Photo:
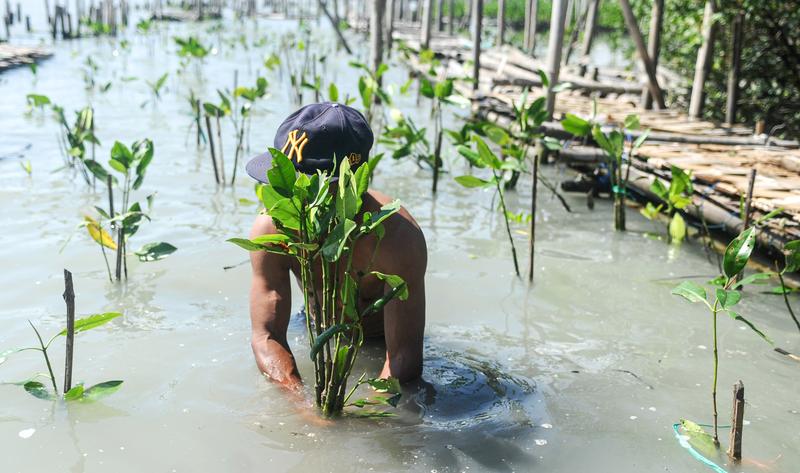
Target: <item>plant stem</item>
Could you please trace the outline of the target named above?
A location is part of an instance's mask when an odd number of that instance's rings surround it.
[[[712,391],[713,417],[714,437],[714,443],[717,448],[719,448],[718,427],[718,417],[716,396],[718,376],[718,347],[717,324],[718,304],[718,300],[716,300],[712,309],[713,325],[713,347],[714,367]]]
[[[36,328],[29,319],[28,322],[33,329],[37,337],[41,347],[41,350],[44,356],[49,373],[54,390],[55,395],[58,396],[58,390],[55,377],[52,368],[47,352],[47,348],[44,344],[40,334]]]
[[[510,226],[508,219],[508,214],[504,198],[504,194],[502,188],[500,176],[494,171],[493,171],[496,187],[499,194],[502,213],[508,238],[511,245],[512,256],[516,275],[520,278],[520,274],[516,250],[513,238],[511,233]]]
[[[779,278],[781,286],[781,290],[784,300],[785,304],[790,315],[797,327],[800,331],[800,322],[797,318],[792,309],[788,297],[787,290],[783,276],[781,271],[778,271],[778,267],[777,262],[775,264],[776,268],[776,272]]]

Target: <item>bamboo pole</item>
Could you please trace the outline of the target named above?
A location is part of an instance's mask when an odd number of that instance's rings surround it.
[[[317,0],[318,6],[324,14],[328,19],[335,31],[337,35],[338,42],[345,50],[348,54],[352,54],[352,51],[349,46],[342,32],[339,27],[338,16],[334,17],[327,8],[327,7],[323,0]]]
[[[737,109],[737,105],[739,94],[739,77],[741,65],[741,59],[743,36],[744,14],[741,10],[733,20],[731,38],[731,63],[729,67],[727,82],[727,94],[726,123],[730,125],[734,124],[736,120]]]
[[[395,0],[386,0],[385,27],[386,34],[385,35],[385,44],[386,54],[387,58],[391,57],[391,53],[393,42],[394,21],[395,13]]]
[[[437,19],[437,32],[444,32],[444,0],[438,0],[437,3],[436,17]]]
[[[537,30],[538,6],[538,0],[527,0],[526,2],[524,31],[523,36],[523,45],[524,49],[533,55],[535,46],[535,38]]]
[[[481,37],[483,14],[483,0],[472,0],[472,29],[473,49],[472,53],[473,67],[472,75],[473,85],[473,90],[477,91],[479,87],[480,67]]]
[[[214,172],[215,181],[218,186],[220,184],[220,180],[215,153],[214,141],[213,138],[210,116],[206,113],[205,118],[208,139],[208,143]]]
[[[703,21],[701,31],[702,43],[698,51],[692,88],[689,109],[689,118],[701,118],[704,102],[704,87],[710,66],[713,53],[714,33],[714,22],[713,18],[716,12],[716,5],[714,0],[706,0]]]
[[[663,22],[664,6],[664,0],[653,0],[651,15],[650,27],[648,37],[648,53],[653,63],[654,67],[657,71],[660,52],[661,34]],[[642,91],[641,106],[645,109],[652,109],[653,101],[652,96],[647,88]]]
[[[551,20],[548,44],[548,52],[546,66],[546,72],[548,77],[549,85],[547,89],[547,101],[546,105],[547,115],[547,121],[552,120],[555,107],[555,101],[556,95],[553,89],[557,84],[559,79],[566,14],[566,0],[554,0],[552,5]]]
[[[454,33],[455,17],[455,0],[448,0],[448,33],[451,37]]]
[[[583,39],[581,49],[581,54],[583,58],[588,58],[590,55],[597,24],[598,13],[600,0],[589,0]]]
[[[63,298],[66,304],[67,312],[66,337],[66,346],[65,367],[63,391],[65,394],[72,388],[73,355],[74,351],[75,299],[72,276],[71,272],[64,268],[65,290],[63,294]]]
[[[750,219],[752,205],[752,201],[755,183],[756,175],[757,172],[755,168],[750,170],[749,177],[747,193],[745,203],[743,219],[744,221],[744,229],[748,228],[751,218]]]
[[[734,462],[739,462],[742,457],[742,437],[744,410],[745,405],[744,394],[744,387],[743,383],[740,379],[733,387],[733,406],[729,446],[727,453]]]
[[[497,45],[503,45],[505,42],[505,23],[504,21],[506,6],[505,0],[498,0],[497,15]]]
[[[386,0],[371,0],[370,33],[370,66],[373,72],[377,72],[378,68],[382,62],[383,56],[383,45],[384,35],[383,28],[385,20],[385,14]]]
[[[637,22],[630,5],[629,0],[620,0],[620,2],[628,31],[634,42],[644,69],[647,73],[648,85],[650,91],[658,108],[662,110],[666,108],[663,96],[657,80],[655,67],[651,60],[647,51],[640,31]]]
[[[424,0],[423,5],[421,30],[421,37],[420,41],[422,49],[429,49],[430,44],[432,16],[433,0]]]

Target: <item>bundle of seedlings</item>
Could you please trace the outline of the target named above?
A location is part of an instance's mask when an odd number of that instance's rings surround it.
[[[366,193],[372,168],[367,164],[352,170],[346,158],[333,173],[299,174],[290,160],[280,150],[270,149],[273,159],[272,168],[266,172],[269,184],[257,187],[257,194],[279,232],[251,239],[235,238],[228,240],[249,251],[264,251],[289,256],[298,262],[304,302],[311,358],[315,369],[315,400],[324,418],[340,415],[345,407],[387,404],[394,406],[399,399],[399,384],[396,379],[366,379],[363,375],[348,392],[347,383],[364,339],[362,324],[364,320],[378,313],[393,299],[405,300],[408,296],[407,284],[400,277],[371,270],[373,255],[366,267],[354,267],[353,255],[356,244],[361,238],[374,238],[376,251],[384,235],[383,222],[400,210],[400,204],[396,201],[384,206],[376,213],[362,211],[362,196]],[[366,277],[376,277],[386,283],[386,294],[364,309],[358,309],[360,281]],[[379,397],[348,402],[360,384],[368,384],[379,391],[391,393],[391,397]]]

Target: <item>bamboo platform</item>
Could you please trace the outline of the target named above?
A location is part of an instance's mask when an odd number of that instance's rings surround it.
[[[0,43],[0,72],[13,68],[28,65],[39,61],[39,60],[51,57],[52,53],[47,50],[38,47],[16,46],[4,43]]]
[[[757,136],[751,127],[741,124],[727,126],[708,121],[691,119],[682,110],[645,110],[639,106],[643,85],[631,71],[593,70],[584,64],[562,67],[560,83],[569,82],[571,86],[557,95],[553,122],[545,123],[542,128],[544,134],[572,142],[572,136],[558,123],[566,112],[590,119],[596,109],[595,121],[607,127],[620,126],[628,114],[638,114],[642,129],[651,129],[648,140],[633,163],[636,170],[630,186],[648,195],[650,183],[657,178],[669,183],[670,167],[674,165],[692,173],[696,183],[694,204],[688,212],[733,236],[742,230],[745,223],[739,218],[741,199],[747,194],[749,170],[757,170],[752,203],[752,222],[777,209],[784,209],[764,227],[759,236],[760,244],[780,252],[786,242],[800,238],[800,147],[796,141],[776,139],[763,134]],[[529,88],[528,102],[546,95],[538,71],[545,68],[543,63],[511,46],[482,50],[479,86],[476,92],[467,81],[457,81],[455,89],[472,101],[474,114],[503,126],[511,126],[513,122],[513,105],[521,102],[524,88]],[[434,69],[438,77],[464,78],[470,76],[471,42],[465,38],[433,36],[430,46],[441,63]],[[599,149],[590,147],[587,151],[566,150],[559,159],[585,168],[604,159]],[[408,28],[395,32],[395,38],[404,42],[411,51],[419,52],[418,33]],[[682,88],[681,80],[668,71],[659,69],[658,78],[666,91]],[[417,55],[411,54],[407,63],[417,73],[426,74],[432,65],[421,63]]]

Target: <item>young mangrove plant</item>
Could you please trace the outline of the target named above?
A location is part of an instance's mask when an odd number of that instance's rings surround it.
[[[503,184],[503,176],[506,171],[522,171],[519,160],[509,160],[503,161],[495,155],[480,136],[473,135],[473,140],[476,146],[477,151],[464,146],[459,147],[458,152],[469,161],[472,166],[479,168],[487,168],[491,170],[492,178],[487,180],[471,175],[458,176],[454,179],[465,188],[481,188],[494,187],[499,197],[499,208],[502,214],[508,239],[511,247],[512,257],[516,274],[519,278],[520,272],[516,249],[510,226],[509,219],[516,217],[507,208],[505,200],[505,192]]]
[[[784,276],[788,273],[796,272],[800,270],[800,240],[796,240],[788,242],[784,246],[784,265],[783,270],[779,268],[777,261],[775,263],[776,274],[779,278],[780,286],[775,292],[779,292],[783,297],[786,308],[799,331],[800,329],[800,323],[791,306],[788,296],[791,291],[786,285]]]
[[[680,296],[692,303],[703,303],[711,314],[713,342],[713,378],[711,384],[711,389],[713,412],[713,444],[719,448],[717,402],[716,398],[719,360],[718,349],[717,319],[720,312],[727,313],[732,319],[742,322],[763,339],[772,344],[770,338],[750,321],[737,312],[735,308],[742,296],[740,289],[743,285],[751,283],[758,278],[752,276],[737,282],[737,279],[749,260],[755,244],[756,236],[756,228],[751,226],[738,235],[726,248],[723,260],[723,274],[713,281],[713,288],[708,288],[691,281],[684,281],[672,289],[672,294]]]
[[[440,170],[442,166],[441,151],[443,134],[442,113],[442,108],[444,104],[454,104],[453,98],[454,94],[453,79],[449,78],[441,80],[434,85],[423,76],[421,79],[420,91],[422,95],[432,100],[431,119],[433,124],[434,144],[434,149],[432,159],[433,174],[432,191],[435,194],[437,190]]]
[[[53,109],[63,130],[63,135],[61,139],[61,146],[66,166],[79,170],[87,185],[95,185],[95,177],[107,174],[101,165],[94,160],[94,154],[95,146],[100,144],[94,133],[95,125],[93,108],[88,107],[76,112],[76,120],[72,126],[67,122],[63,108],[53,104]],[[87,157],[87,144],[91,149],[91,154]]]
[[[655,206],[650,201],[639,211],[644,217],[650,220],[655,220],[662,211],[670,218],[667,227],[667,234],[670,242],[679,243],[686,237],[687,233],[685,221],[680,211],[692,203],[693,187],[690,174],[673,165],[671,169],[671,179],[668,187],[657,177],[650,186],[650,191],[658,197],[662,202]]]
[[[396,405],[400,387],[395,379],[365,379],[365,375],[348,391],[348,380],[364,339],[362,322],[380,311],[394,298],[405,300],[409,294],[406,284],[400,277],[371,270],[372,260],[364,267],[356,267],[353,260],[354,248],[360,239],[370,236],[376,238],[376,249],[384,235],[383,222],[399,211],[401,205],[396,201],[386,205],[374,213],[362,211],[362,196],[366,193],[371,169],[363,164],[353,173],[347,160],[343,160],[337,171],[338,182],[333,180],[334,174],[320,173],[310,176],[298,173],[290,160],[278,150],[270,148],[273,158],[273,167],[267,172],[268,184],[257,188],[257,193],[267,213],[275,223],[278,233],[265,235],[252,239],[233,238],[228,240],[249,251],[266,251],[295,258],[299,265],[311,357],[315,368],[315,401],[324,417],[338,416],[346,406],[361,407],[377,403]],[[387,288],[386,294],[362,311],[358,307],[360,282],[365,277],[383,280]],[[368,383],[378,390],[389,392],[394,396],[348,402],[360,383]]]
[[[387,128],[379,139],[379,143],[391,150],[393,159],[401,159],[411,156],[414,160],[416,165],[421,168],[425,165],[433,169],[434,167],[434,159],[429,142],[426,136],[426,129],[418,127],[411,118],[406,116],[396,109],[393,109],[391,113],[396,126]]]
[[[164,72],[155,82],[147,81],[146,82],[149,88],[152,96],[151,100],[153,104],[159,102],[161,98],[161,91],[165,84],[169,74]],[[150,101],[146,101],[141,104],[142,109]]]
[[[152,141],[148,139],[133,142],[131,148],[117,141],[112,148],[109,166],[121,175],[120,179],[106,177],[109,195],[109,208],[107,212],[100,207],[95,207],[100,215],[112,224],[112,229],[117,232],[116,249],[115,277],[119,282],[124,274],[127,279],[127,252],[128,241],[138,230],[144,218],[150,220],[139,202],[131,202],[131,193],[142,185],[146,170],[153,158],[154,148]],[[145,245],[134,253],[140,261],[147,262],[161,259],[176,251],[177,247],[165,242],[156,242]],[[94,228],[98,233],[92,235],[93,225],[88,225],[87,230],[104,252],[104,248],[113,249],[106,240],[111,236],[104,233],[99,223]],[[115,212],[115,205],[113,195],[112,181],[119,182],[121,195],[119,211]],[[153,198],[152,194],[146,197],[149,209]]]
[[[99,327],[122,315],[116,312],[108,312],[109,313],[96,314],[73,321],[73,327],[68,323],[68,327],[55,334],[45,343],[39,331],[32,322],[28,321],[36,336],[38,346],[23,347],[0,352],[0,364],[4,363],[13,354],[25,351],[38,351],[42,353],[48,374],[38,373],[29,379],[15,384],[21,385],[25,391],[37,398],[47,400],[54,400],[60,397],[67,401],[93,401],[116,392],[121,386],[124,381],[118,380],[105,381],[87,388],[81,383],[71,386],[72,370],[72,361],[71,353],[74,334],[84,332]],[[67,363],[64,383],[60,392],[51,361],[49,351],[54,341],[62,337],[67,338]],[[52,388],[52,393],[45,384],[36,379],[40,377],[49,378]],[[69,295],[65,291],[65,298]]]
[[[348,64],[357,70],[363,71],[358,80],[358,88],[362,106],[368,122],[372,124],[374,120],[379,119],[377,129],[380,130],[381,126],[385,121],[382,113],[378,116],[378,111],[392,105],[391,95],[388,90],[383,87],[382,82],[382,78],[388,69],[388,65],[381,63],[375,71],[363,63],[352,61]]]
[[[630,168],[638,150],[646,140],[650,129],[643,131],[635,141],[630,138],[629,130],[637,130],[639,126],[639,119],[637,115],[629,115],[625,118],[623,127],[614,129],[607,133],[603,131],[600,125],[567,113],[561,123],[564,129],[579,137],[585,137],[590,134],[598,146],[604,151],[608,173],[610,177],[611,191],[614,198],[614,217],[615,229],[619,231],[625,231],[625,205]],[[625,144],[628,144],[627,151]]]

